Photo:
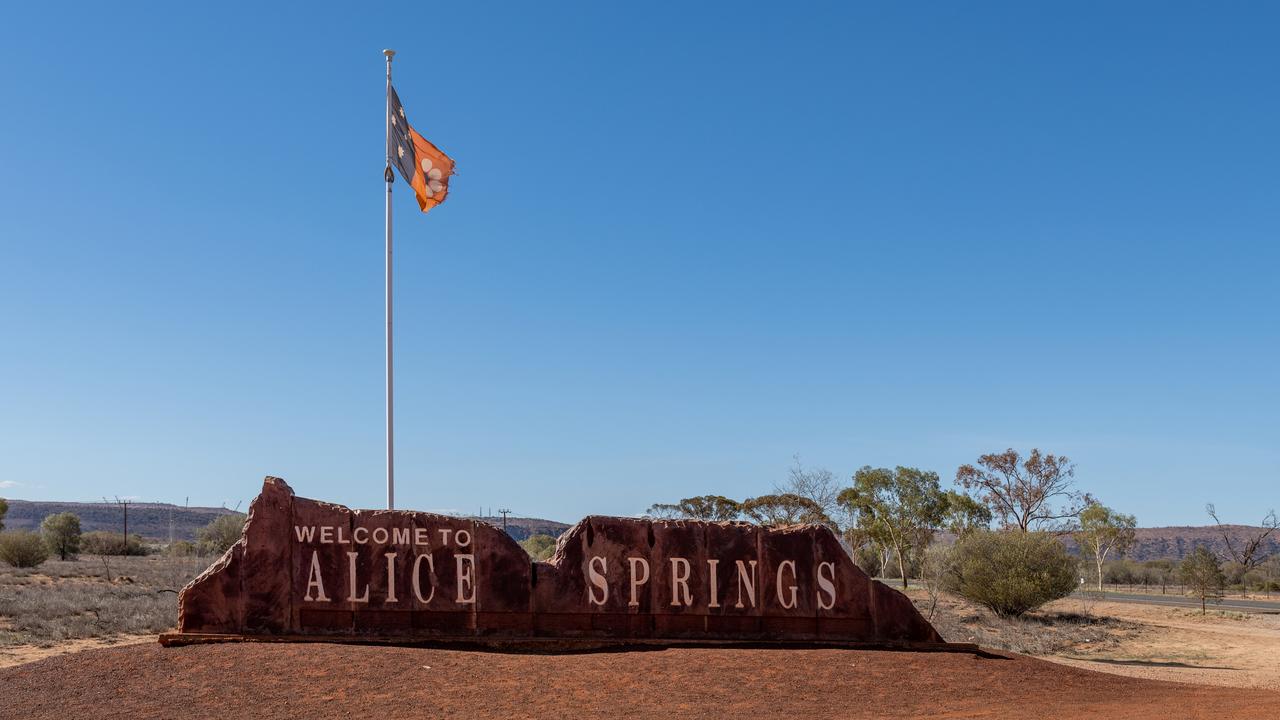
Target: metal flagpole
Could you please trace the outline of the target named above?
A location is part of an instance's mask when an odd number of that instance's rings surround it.
[[[386,187],[385,222],[385,285],[386,353],[386,473],[387,509],[394,509],[394,442],[393,397],[392,282],[392,194],[393,176],[390,144],[391,122],[391,64],[396,51],[386,48],[383,52],[386,58],[386,164],[384,176]]]

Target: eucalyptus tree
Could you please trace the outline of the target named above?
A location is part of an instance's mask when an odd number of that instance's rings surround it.
[[[1135,540],[1136,518],[1132,515],[1127,515],[1095,502],[1083,509],[1078,517],[1079,527],[1073,536],[1085,555],[1092,557],[1096,567],[1098,592],[1103,592],[1103,566],[1108,555],[1113,552],[1124,554]]]
[[[948,506],[947,496],[941,491],[938,473],[900,466],[893,469],[866,466],[854,473],[852,486],[841,492],[837,500],[851,515],[857,533],[890,551],[896,557],[903,588],[908,586],[907,561],[913,550],[927,546],[935,529],[942,523]]]

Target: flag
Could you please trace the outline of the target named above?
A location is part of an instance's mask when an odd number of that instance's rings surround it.
[[[391,109],[389,143],[388,152],[393,163],[403,178],[414,190],[421,209],[424,213],[443,202],[447,195],[449,179],[454,171],[454,161],[410,126],[404,110],[393,87],[390,91]]]

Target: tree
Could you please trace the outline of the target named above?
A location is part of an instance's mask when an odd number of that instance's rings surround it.
[[[6,500],[0,497],[0,531],[2,531],[4,527],[4,523],[3,521],[8,509],[8,504]]]
[[[1075,539],[1084,553],[1093,558],[1097,572],[1097,584],[1098,592],[1103,592],[1103,566],[1108,555],[1113,551],[1121,555],[1129,549],[1135,539],[1136,518],[1132,515],[1125,515],[1095,502],[1082,510],[1079,516],[1079,528],[1074,534]]]
[[[646,513],[648,517],[667,519],[691,519],[709,521],[725,521],[737,519],[741,513],[740,504],[732,499],[717,495],[706,495],[681,499],[677,504],[658,503],[651,506]]]
[[[943,518],[942,527],[958,537],[962,537],[976,530],[988,529],[992,519],[991,510],[984,504],[975,500],[969,495],[951,490],[944,492],[946,507]]]
[[[522,548],[528,553],[533,560],[537,561],[541,561],[549,559],[555,551],[557,540],[549,535],[543,534],[534,534],[519,543]]]
[[[978,500],[986,504],[1005,526],[1025,532],[1040,529],[1059,530],[1063,522],[1075,518],[1092,499],[1073,488],[1074,466],[1067,457],[1041,453],[1040,449],[1033,449],[1025,460],[1012,448],[1004,452],[984,455],[979,458],[976,466],[965,464],[956,471],[956,483],[968,490],[976,491]],[[1055,508],[1054,503],[1066,503]]]
[[[832,525],[831,521],[817,502],[805,497],[789,493],[783,493],[748,499],[741,504],[742,513],[756,523],[766,526],[781,526],[808,523]]]
[[[823,468],[805,469],[799,455],[793,455],[793,462],[785,482],[775,484],[775,493],[781,495],[797,495],[813,501],[828,518],[836,519],[843,509],[839,501],[839,496],[842,489],[838,476],[830,470]]]
[[[1209,550],[1202,546],[1197,546],[1194,551],[1185,557],[1179,567],[1179,576],[1183,584],[1189,587],[1201,602],[1202,614],[1206,613],[1205,603],[1207,599],[1212,599],[1216,602],[1222,597],[1225,579],[1218,560]]]
[[[80,552],[81,536],[81,526],[80,519],[75,513],[65,512],[48,516],[41,522],[41,530],[43,537],[51,552],[57,554],[61,560],[66,560]]]
[[[238,541],[241,535],[246,516],[238,514],[225,514],[219,516],[198,532],[198,538],[201,545],[213,554],[222,554]]]
[[[1019,616],[1048,602],[1070,595],[1076,587],[1077,562],[1052,534],[1044,532],[1004,532],[976,531],[958,540],[951,553],[943,587],[1006,618]]]
[[[1247,528],[1250,532],[1245,538],[1243,544],[1233,543],[1230,526],[1224,526],[1218,518],[1214,504],[1208,503],[1205,510],[1215,522],[1224,540],[1229,558],[1240,565],[1240,574],[1248,572],[1266,560],[1268,555],[1262,551],[1263,544],[1271,534],[1275,532],[1280,525],[1274,510],[1269,511],[1258,528]]]
[[[894,470],[865,466],[855,473],[852,486],[839,493],[838,502],[853,518],[858,531],[882,546],[891,549],[896,557],[903,588],[908,586],[907,559],[914,549],[926,546],[934,530],[942,521],[946,507],[946,498],[941,490],[937,473],[899,466]]]
[[[648,508],[644,513],[645,517],[656,519],[674,519],[682,517],[679,504],[655,503]]]

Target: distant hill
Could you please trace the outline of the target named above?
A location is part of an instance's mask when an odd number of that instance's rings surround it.
[[[195,540],[197,531],[207,525],[220,515],[241,514],[225,508],[197,507],[184,507],[161,503],[131,503],[128,508],[128,526],[130,534],[137,534],[146,538],[164,541],[169,539],[171,517],[174,540]],[[112,503],[88,503],[33,501],[8,499],[9,509],[3,521],[6,530],[36,530],[46,516],[69,511],[80,517],[82,530],[86,532],[99,530],[118,532],[122,530],[122,511],[119,505]]]
[[[186,508],[164,503],[130,503],[128,511],[129,532],[154,540],[167,541],[170,535],[170,518],[172,517],[174,539],[194,541],[199,530],[223,514],[241,514],[225,508],[199,507]],[[69,511],[80,517],[82,530],[86,532],[100,530],[119,532],[122,528],[122,510],[114,503],[87,503],[32,501],[8,499],[9,509],[3,521],[6,530],[36,530],[46,516]],[[507,517],[507,533],[519,542],[534,534],[544,534],[557,537],[571,526],[564,523],[536,518]],[[498,527],[503,525],[501,517],[471,517]]]
[[[1216,526],[1176,526],[1172,527],[1138,528],[1135,532],[1135,543],[1126,555],[1129,559],[1139,561],[1162,559],[1180,560],[1198,546],[1203,545],[1220,557],[1228,557],[1221,529]],[[1239,549],[1244,545],[1247,536],[1259,534],[1261,528],[1236,525],[1228,525],[1223,528],[1230,534],[1233,546]],[[1260,551],[1263,556],[1280,552],[1280,531],[1276,531],[1264,542]],[[1070,549],[1075,550],[1074,542],[1068,539],[1066,543]]]
[[[567,524],[550,520],[534,518],[520,518],[508,516],[506,522],[508,535],[520,542],[534,534],[543,534],[556,538],[571,526]],[[473,517],[467,519],[477,520],[491,524],[499,528],[503,527],[502,517]]]

